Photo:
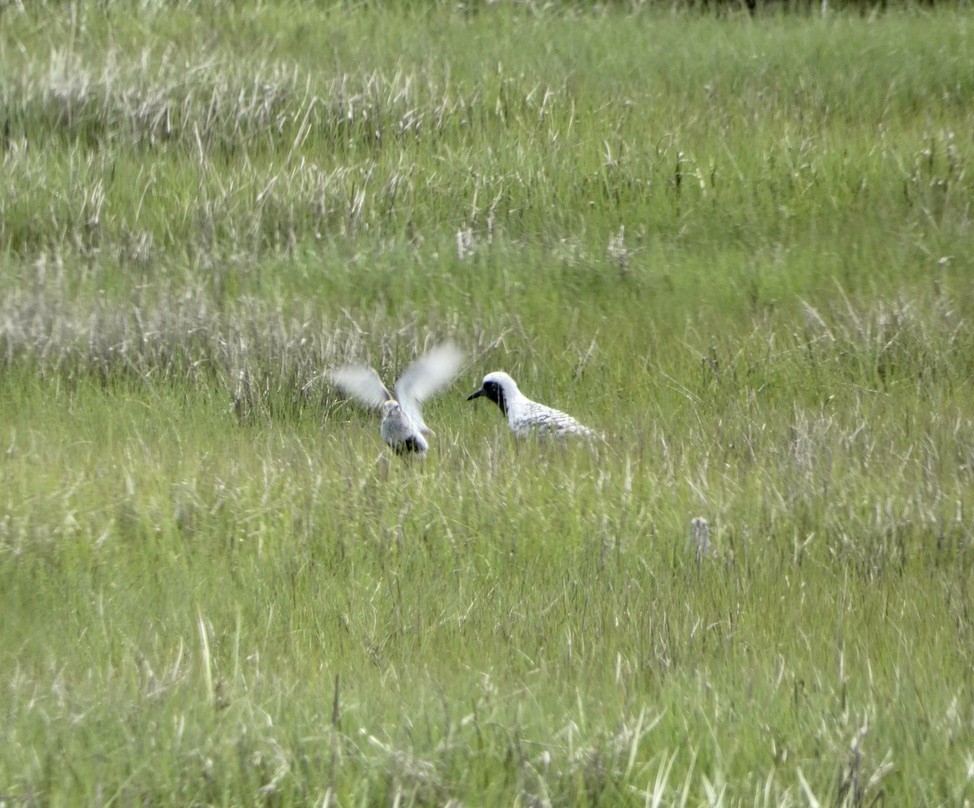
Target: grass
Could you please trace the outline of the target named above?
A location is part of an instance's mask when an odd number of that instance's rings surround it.
[[[901,8],[871,15],[721,14],[500,4],[483,8],[253,3],[162,6],[117,2],[7,6],[0,29],[0,251],[0,666],[5,742],[0,748],[0,800],[30,804],[486,804],[781,805],[962,804],[972,796],[972,552],[974,309],[971,287],[972,26],[965,7]],[[425,464],[402,464],[381,447],[376,420],[313,379],[339,361],[369,361],[391,379],[427,346],[451,335],[470,357],[458,384],[428,406],[437,440]],[[566,409],[608,436],[598,447],[514,442],[495,408],[463,402],[487,370],[508,369],[530,396]],[[690,529],[694,516],[707,519],[711,549],[701,554]]]

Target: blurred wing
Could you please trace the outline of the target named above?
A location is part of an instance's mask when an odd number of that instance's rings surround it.
[[[421,409],[422,402],[451,383],[458,375],[465,357],[453,342],[446,342],[432,349],[407,368],[395,385],[395,392],[401,407],[409,416],[421,432],[426,433],[430,431],[422,418]]]
[[[375,370],[367,366],[349,365],[331,371],[330,376],[333,383],[347,395],[357,400],[361,403],[371,408],[378,408],[386,401],[391,399],[392,395],[383,384]]]

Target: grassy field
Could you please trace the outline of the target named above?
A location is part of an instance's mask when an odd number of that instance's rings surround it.
[[[553,8],[540,5],[80,2],[0,6],[0,720],[0,805],[962,805],[974,800],[974,104],[974,17],[963,7],[822,16]],[[377,420],[314,378],[341,361],[369,361],[391,380],[426,346],[454,337],[470,358],[459,381],[426,410],[437,437],[425,463],[402,463],[382,447]],[[507,369],[530,396],[566,409],[607,436],[599,446],[515,442],[495,407],[463,401],[489,370]],[[708,520],[711,548],[700,554],[689,527],[694,516]]]

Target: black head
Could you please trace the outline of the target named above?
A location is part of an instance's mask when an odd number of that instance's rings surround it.
[[[481,397],[485,397],[494,402],[506,416],[507,412],[505,394],[503,386],[497,381],[487,378],[480,389],[468,396],[468,401]]]

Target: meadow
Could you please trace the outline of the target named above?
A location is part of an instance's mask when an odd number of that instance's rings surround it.
[[[0,5],[0,805],[964,805],[974,799],[974,229],[974,23],[965,4],[859,11],[680,11],[667,5],[84,1]],[[345,400],[319,376],[343,361],[371,362],[390,381],[427,347],[452,337],[469,356],[459,380],[425,410],[436,437],[425,463],[403,463],[382,446],[376,416]],[[507,369],[528,395],[568,411],[606,435],[604,443],[515,441],[495,406],[464,400],[490,370]],[[690,530],[696,516],[709,524],[709,547]]]

